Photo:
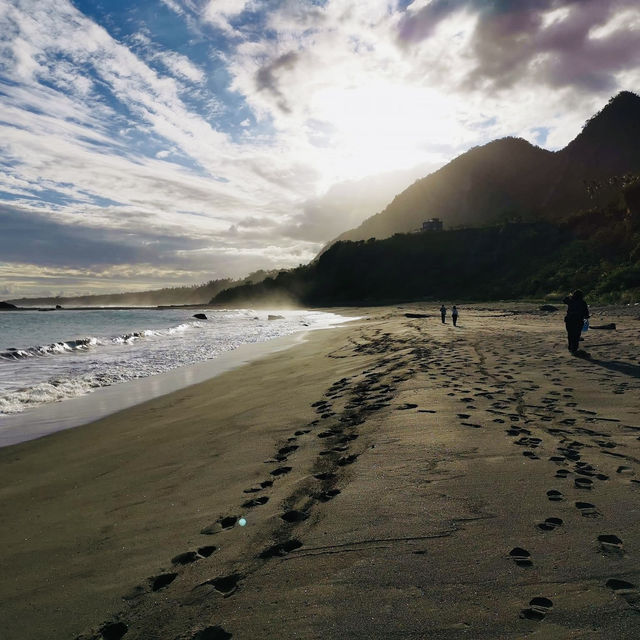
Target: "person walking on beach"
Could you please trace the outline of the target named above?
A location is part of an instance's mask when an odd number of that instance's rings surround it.
[[[443,304],[440,309],[441,319],[441,320],[444,325],[445,322],[446,312],[447,310],[445,306]]]
[[[584,299],[582,290],[576,290],[562,301],[567,305],[567,311],[564,319],[567,333],[569,351],[574,355],[578,353],[580,336],[585,320],[590,316],[588,307]]]
[[[456,326],[457,326],[458,312],[456,305],[453,305],[452,310],[452,314],[451,312],[452,317],[453,325]]]

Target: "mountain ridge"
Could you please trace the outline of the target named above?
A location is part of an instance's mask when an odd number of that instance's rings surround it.
[[[394,234],[420,230],[422,221],[434,217],[442,219],[446,227],[479,226],[511,219],[556,221],[592,205],[591,197],[584,185],[586,181],[601,180],[626,172],[640,170],[640,97],[628,90],[613,96],[605,106],[585,123],[581,132],[561,150],[551,151],[540,148],[521,138],[504,137],[473,148],[458,156],[441,168],[419,180],[398,195],[380,212],[371,216],[360,225],[339,235],[324,247],[322,252],[337,241],[388,237]]]

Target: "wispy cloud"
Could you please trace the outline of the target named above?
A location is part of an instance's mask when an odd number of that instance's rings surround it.
[[[33,264],[35,269],[74,270],[74,282],[81,283],[79,272],[107,274],[148,273],[171,282],[241,274],[258,267],[293,266],[310,258],[326,241],[379,210],[422,171],[435,168],[469,147],[503,135],[519,135],[557,149],[579,133],[581,125],[619,89],[640,90],[640,8],[631,0],[550,0],[488,3],[481,0],[373,0],[363,3],[340,0],[162,0],[149,11],[149,0],[119,8],[78,0],[13,0],[0,4],[0,199],[11,216],[16,243],[0,277],[9,278],[10,264]],[[44,228],[64,246],[77,241],[92,249],[78,251],[74,264],[64,264],[52,245],[38,255],[34,242],[18,242],[18,232],[45,241]],[[0,286],[18,288],[18,279]]]

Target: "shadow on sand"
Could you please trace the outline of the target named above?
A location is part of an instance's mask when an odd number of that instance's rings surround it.
[[[605,368],[631,377],[640,378],[640,365],[624,362],[609,360],[600,360],[593,358],[590,361],[594,364],[601,366]]]

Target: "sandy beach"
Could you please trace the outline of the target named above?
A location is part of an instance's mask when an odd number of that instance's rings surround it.
[[[615,322],[616,330],[589,330],[583,343],[591,361],[568,354],[561,312],[541,313],[534,304],[460,305],[459,327],[441,323],[436,306],[409,305],[349,311],[367,318],[334,329],[311,332],[304,343],[87,425],[0,450],[0,603],[0,636],[5,640],[119,639],[134,640],[307,639],[636,639],[640,634],[640,308],[592,308],[594,326]]]

